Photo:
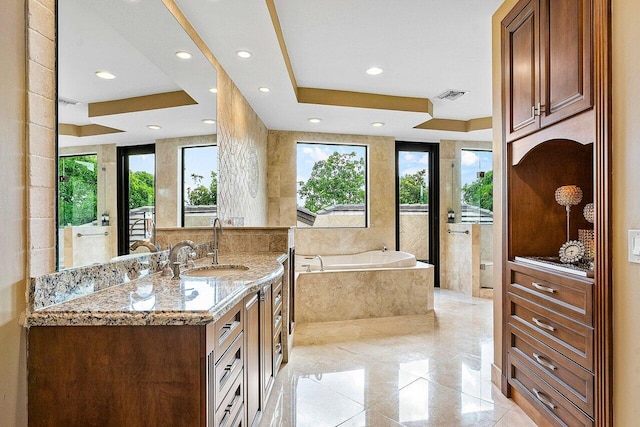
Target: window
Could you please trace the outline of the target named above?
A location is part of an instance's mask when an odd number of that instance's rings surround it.
[[[189,227],[208,226],[217,215],[218,155],[218,149],[216,145],[210,146],[186,147],[182,148],[182,190],[182,226]]]
[[[493,223],[493,159],[492,151],[484,150],[461,149],[461,222]]]
[[[298,143],[297,145],[297,226],[302,227],[367,227],[367,146],[308,143]]]
[[[61,156],[58,163],[59,186],[58,197],[58,227],[66,226],[97,225],[97,176],[98,172],[97,163],[97,154],[91,155]]]

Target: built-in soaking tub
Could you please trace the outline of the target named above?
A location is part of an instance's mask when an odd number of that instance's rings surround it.
[[[333,270],[387,268],[397,268],[412,267],[416,266],[416,259],[414,255],[406,252],[396,251],[387,251],[378,250],[346,255],[320,255],[319,257],[314,255],[296,255],[296,271],[300,272],[305,271],[319,271],[322,264],[325,270]]]
[[[320,255],[325,270],[321,272],[321,260],[315,255],[296,255],[296,281],[295,316],[297,322],[304,323],[379,317],[425,314],[433,310],[433,265],[417,262],[414,255],[404,252],[378,250],[349,255]]]

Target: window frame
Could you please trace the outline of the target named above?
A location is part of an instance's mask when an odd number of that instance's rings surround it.
[[[490,153],[493,155],[493,148],[482,148],[464,147],[460,147],[460,162],[459,185],[458,194],[460,198],[460,223],[465,224],[479,224],[490,225],[494,224],[493,217],[493,209],[492,212],[492,220],[489,222],[477,221],[473,221],[463,220],[462,215],[462,206],[464,202],[462,195],[463,188],[462,177],[463,172],[462,157],[462,152],[464,151],[477,152]],[[493,162],[493,158],[492,158],[490,171],[494,172]],[[479,206],[473,206],[481,209],[483,209]],[[484,172],[490,172],[488,170]],[[493,189],[492,194],[493,196]]]
[[[369,203],[369,187],[370,175],[369,166],[370,162],[369,158],[370,152],[370,148],[369,144],[362,143],[340,142],[306,141],[296,141],[296,213],[298,207],[304,207],[299,205],[298,204],[298,186],[297,175],[299,159],[297,155],[299,145],[306,145],[328,146],[351,147],[364,148],[364,153],[363,157],[364,161],[364,200],[363,204],[364,208],[364,224],[361,226],[300,226],[298,224],[297,213],[296,216],[296,227],[303,230],[322,229],[366,229],[370,228],[370,216],[369,212],[370,208]]]
[[[207,144],[203,145],[187,145],[180,147],[180,181],[179,188],[181,204],[180,215],[180,226],[183,228],[189,228],[185,226],[185,156],[185,150],[190,149],[213,147],[215,147],[219,150],[218,144]],[[216,203],[216,218],[218,215],[218,203]],[[216,172],[219,178],[219,164]]]

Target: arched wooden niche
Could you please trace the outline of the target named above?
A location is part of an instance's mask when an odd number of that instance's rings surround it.
[[[583,215],[584,204],[593,202],[593,144],[586,144],[566,139],[553,139],[535,146],[509,168],[507,201],[509,221],[509,259],[519,256],[557,256],[559,248],[566,240],[566,209],[556,202],[554,195],[556,188],[565,185],[578,185],[583,191],[582,203],[571,208],[570,223],[570,238],[578,239],[578,229],[592,229],[593,225],[586,221]],[[509,146],[509,160],[513,160],[513,144]]]

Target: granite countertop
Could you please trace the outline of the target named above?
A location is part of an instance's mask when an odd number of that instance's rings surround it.
[[[199,278],[182,276],[180,280],[173,280],[168,276],[157,273],[84,296],[27,313],[25,326],[89,326],[112,325],[201,325],[215,321],[230,309],[245,296],[258,290],[261,286],[270,282],[283,274],[282,262],[287,258],[285,254],[280,255],[264,253],[258,254],[240,253],[242,254],[220,254],[219,265],[242,265],[250,268],[229,275],[207,278]],[[196,268],[211,264],[211,259],[204,258],[196,261]]]

